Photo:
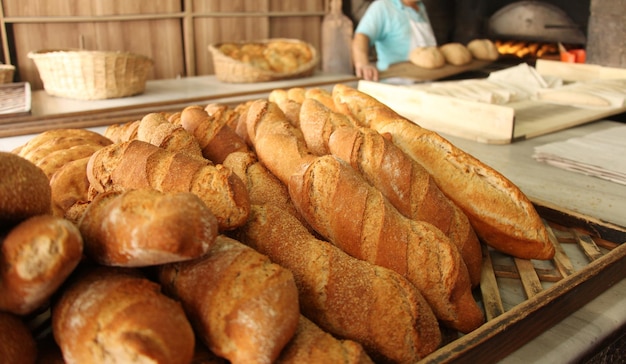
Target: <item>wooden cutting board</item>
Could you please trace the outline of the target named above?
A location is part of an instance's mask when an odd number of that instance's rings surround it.
[[[428,69],[417,66],[410,62],[402,62],[391,65],[387,70],[380,72],[379,76],[381,80],[392,78],[401,78],[415,82],[423,82],[434,81],[469,71],[478,70],[483,68],[492,63],[492,61],[486,61],[473,59],[469,64],[461,66],[456,66],[447,64],[440,68],[434,69]]]
[[[351,51],[351,42],[353,34],[353,24],[351,20],[342,13],[342,0],[330,0],[330,10],[329,14],[325,15],[322,24],[322,70],[329,73],[348,74],[353,74]]]

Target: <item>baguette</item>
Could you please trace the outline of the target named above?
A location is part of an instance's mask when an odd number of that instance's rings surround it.
[[[0,253],[0,311],[5,311],[20,315],[24,315],[32,313],[46,305],[51,297],[81,261],[83,249],[83,240],[77,227],[67,220],[50,215],[38,215],[25,220],[11,230],[2,243]]]
[[[337,337],[359,342],[373,359],[402,363],[415,362],[436,349],[440,343],[441,337],[437,321],[430,307],[419,292],[406,279],[395,272],[352,257],[327,242],[319,240],[306,229],[296,218],[277,206],[267,205],[253,205],[248,223],[237,231],[241,241],[269,257],[272,261],[288,269],[293,273],[299,293],[302,314],[314,322],[321,328]]]
[[[549,238],[546,228],[531,202],[516,185],[498,172],[455,146],[437,133],[423,128],[402,117],[389,108],[372,97],[348,86],[337,84],[333,90],[333,97],[338,108],[344,113],[351,115],[363,125],[371,128],[382,134],[389,134],[395,144],[424,167],[433,177],[439,188],[464,211],[478,236],[487,244],[497,250],[519,258],[528,259],[551,259],[554,255],[555,249]]]
[[[217,218],[220,231],[233,229],[245,223],[250,208],[249,199],[245,185],[232,171],[222,165],[211,165],[208,160],[201,161],[181,153],[170,152],[145,142],[134,140],[105,147],[92,155],[87,166],[87,174],[90,184],[90,195],[92,199],[96,194],[108,191],[121,191],[131,189],[152,188],[162,192],[191,192],[197,195]]]
[[[299,127],[300,121],[300,109],[302,104],[299,97],[296,99],[290,98],[290,93],[288,90],[280,89],[274,89],[269,93],[268,97],[268,101],[275,103],[283,112],[288,121],[295,127]]]
[[[85,254],[95,262],[102,265],[129,267],[140,267],[157,265],[198,258],[207,253],[215,242],[218,229],[216,218],[196,195],[189,192],[171,193],[164,193],[151,189],[139,189],[122,192],[114,191],[97,195],[87,208],[78,224],[85,243]]]
[[[304,316],[300,316],[296,332],[293,338],[283,350],[275,364],[325,363],[366,364],[373,364],[373,362],[359,343],[349,340],[343,340],[337,339],[321,329],[311,321]]]
[[[235,151],[247,151],[248,148],[244,140],[238,135],[227,125],[230,115],[222,115],[228,112],[220,108],[216,105],[212,105],[209,109],[214,113],[211,115],[204,109],[199,106],[189,106],[182,110],[180,117],[180,122],[183,128],[191,134],[198,140],[203,156],[216,164],[222,163],[226,156]]]
[[[30,217],[42,214],[48,214],[52,212],[51,188],[48,179],[43,171],[28,160],[10,152],[0,152],[0,169],[4,175],[0,179],[0,228],[4,229],[8,229],[14,226],[18,223]]]
[[[120,124],[113,124],[108,126],[104,131],[103,135],[115,143],[124,142],[132,140],[137,139],[137,133],[140,122],[140,120],[132,121]]]
[[[180,125],[176,125],[168,121],[165,115],[160,113],[149,113],[141,119],[137,128],[137,140],[143,141],[154,145],[169,151],[179,153],[183,153],[191,157],[203,160],[204,157],[198,141],[193,135]]]
[[[180,304],[162,293],[159,285],[147,279],[135,270],[124,268],[100,267],[91,268],[76,275],[62,292],[59,299],[52,308],[52,332],[67,364],[104,362],[117,363],[140,363],[189,364],[194,354],[195,337],[191,326]]]
[[[328,147],[333,155],[347,162],[371,184],[379,190],[400,213],[411,219],[430,223],[447,235],[456,246],[461,254],[469,272],[472,285],[476,286],[480,283],[482,264],[482,253],[479,241],[465,214],[440,191],[430,174],[420,165],[407,155],[392,142],[370,128],[342,127],[333,131],[328,140]]]
[[[235,240],[220,235],[211,252],[201,259],[159,266],[158,278],[168,293],[180,300],[196,331],[202,340],[216,355],[226,358],[232,363],[272,363],[295,333],[299,317],[298,296],[293,276],[288,270],[270,262],[268,258]]]
[[[329,143],[330,136],[337,128],[355,126],[349,118],[342,114],[334,112],[322,103],[314,99],[307,99],[302,103],[300,129],[301,130],[307,146],[311,153],[319,156],[323,155],[330,154]]]
[[[319,234],[352,256],[393,270],[404,276],[417,287],[431,307],[437,318],[447,326],[465,333],[472,331],[484,322],[484,316],[472,295],[469,273],[456,247],[441,231],[429,223],[409,219],[400,214],[377,189],[369,184],[346,163],[332,156],[320,156],[291,177],[288,187],[293,202],[300,213]]]

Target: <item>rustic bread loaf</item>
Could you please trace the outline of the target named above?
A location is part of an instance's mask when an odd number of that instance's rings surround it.
[[[38,215],[25,220],[11,230],[2,243],[0,253],[0,310],[11,312],[20,315],[28,314],[43,307],[52,295],[76,267],[82,258],[83,246],[83,241],[79,231],[72,223],[62,218],[49,215]]]
[[[36,363],[38,355],[37,344],[26,323],[19,317],[6,312],[0,311],[0,356],[2,363],[12,364],[10,363],[32,364]]]
[[[48,214],[52,212],[51,189],[48,179],[42,170],[26,159],[10,152],[0,152],[0,169],[3,175],[0,179],[0,228],[7,229],[24,220],[32,216],[43,214]]]
[[[120,363],[141,363],[186,364],[190,363],[194,353],[195,337],[192,328],[180,304],[162,293],[159,285],[147,279],[135,270],[124,268],[112,268],[100,266],[81,271],[73,277],[52,308],[52,328],[54,337],[62,351],[66,364],[103,362]]]
[[[293,273],[298,289],[302,314],[334,336],[359,342],[374,359],[402,363],[415,362],[436,349],[441,341],[438,323],[430,307],[414,286],[398,273],[352,257],[327,242],[319,240],[293,216],[281,208],[271,204],[252,206],[250,218],[246,225],[237,230],[241,241],[266,255],[274,262],[288,269]]]
[[[328,144],[331,135],[337,128],[344,127],[354,126],[353,121],[344,115],[333,111],[321,102],[315,99],[307,99],[302,103],[300,128],[307,146],[311,153],[319,156],[323,155],[330,154],[330,150]]]
[[[41,157],[33,161],[35,165],[42,169],[46,175],[48,179],[51,179],[54,174],[65,165],[73,161],[89,157],[95,152],[104,146],[93,144],[81,144],[82,140],[76,140],[78,144],[69,146],[66,148],[52,151]]]
[[[198,258],[207,253],[215,242],[218,228],[216,218],[197,195],[188,192],[164,193],[151,189],[137,189],[123,192],[115,191],[98,194],[89,205],[77,224],[84,239],[86,255],[96,262],[103,265],[130,267],[140,267],[157,265]]]
[[[311,321],[304,316],[300,316],[296,332],[293,338],[283,350],[275,364],[325,363],[366,364],[373,364],[373,362],[359,343],[349,340],[341,340],[334,337],[321,329]]]
[[[36,161],[50,153],[57,150],[66,149],[72,146],[85,144],[105,146],[111,144],[112,141],[99,133],[85,129],[70,129],[60,128],[45,131],[35,136],[19,148],[19,155],[36,163]]]
[[[457,247],[467,267],[472,285],[477,286],[480,282],[482,266],[482,253],[479,241],[464,213],[442,193],[429,173],[413,159],[407,155],[391,141],[370,128],[342,127],[332,132],[329,138],[328,147],[333,155],[348,163],[366,179],[370,184],[378,189],[401,214],[411,219],[430,223],[447,235]]]
[[[474,39],[468,43],[467,47],[470,52],[475,59],[491,61],[496,61],[499,57],[499,53],[497,48],[495,44],[491,40],[487,39]]]
[[[203,155],[206,158],[217,164],[222,163],[226,156],[235,151],[247,151],[248,148],[244,140],[231,129],[227,124],[231,117],[236,117],[230,114],[227,110],[216,105],[212,105],[209,109],[214,114],[210,114],[206,109],[199,106],[190,106],[183,109],[180,116],[180,120],[181,126],[197,139]]]
[[[392,110],[369,95],[347,86],[339,84],[334,87],[333,96],[337,105],[343,113],[350,114],[364,126],[368,126],[382,134],[389,134],[395,144],[424,167],[433,177],[441,190],[464,211],[475,231],[483,241],[499,251],[524,259],[551,259],[554,255],[554,247],[549,238],[545,226],[531,202],[516,185],[498,172],[455,146],[437,133],[423,128],[399,115]]]
[[[443,55],[445,59],[446,63],[457,66],[465,65],[471,63],[472,59],[473,59],[472,55],[465,45],[457,42],[451,42],[440,46],[439,49]]]
[[[50,178],[50,183],[53,214],[64,218],[66,213],[74,204],[88,201],[89,183],[86,170],[90,156],[68,162],[58,169]]]
[[[275,103],[283,112],[287,119],[293,126],[298,127],[300,122],[299,118],[301,103],[289,97],[289,91],[284,89],[274,89],[269,93],[268,97],[268,101]]]
[[[232,363],[271,363],[276,360],[283,348],[295,334],[299,317],[298,294],[293,275],[287,270],[272,262],[265,256],[235,240],[220,235],[211,252],[202,258],[190,261],[164,265],[159,268],[159,279],[166,291],[180,300],[198,335],[209,348],[216,354],[227,359]]]
[[[202,161],[182,153],[171,152],[145,142],[134,140],[129,142],[117,143],[106,147],[93,154],[88,164],[87,171],[92,196],[107,191],[118,191],[131,189],[152,188],[162,192],[191,192],[197,195],[217,218],[220,230],[232,229],[245,223],[250,207],[247,191],[240,178],[222,165],[213,165],[207,160]]]
[[[292,177],[287,187],[293,202],[300,213],[319,234],[352,256],[393,270],[404,276],[417,287],[432,308],[437,318],[446,325],[465,333],[473,330],[484,322],[483,314],[472,295],[469,273],[456,246],[438,229],[428,223],[409,219],[400,214],[376,188],[370,185],[346,163],[332,156],[320,156]]]
[[[184,128],[180,125],[176,125],[168,121],[165,115],[161,113],[149,113],[140,120],[137,130],[137,140],[143,141],[154,145],[169,151],[178,153],[182,153],[194,158],[202,160],[204,159],[198,140]]]
[[[442,51],[436,46],[429,46],[425,47],[417,47],[413,49],[409,52],[409,61],[415,65],[422,68],[431,69],[435,69],[443,67],[446,63],[446,59]]]
[[[104,131],[103,135],[115,143],[123,142],[132,140],[137,138],[137,131],[139,126],[140,120],[134,120],[136,121],[125,122],[127,123],[115,124],[109,125]]]

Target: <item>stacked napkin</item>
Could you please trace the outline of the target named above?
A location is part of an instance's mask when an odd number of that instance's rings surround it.
[[[589,134],[583,137],[574,138],[561,142],[557,142],[535,147],[533,157],[537,161],[544,162],[560,168],[604,179],[626,185],[626,141],[626,126],[618,126],[609,129]]]

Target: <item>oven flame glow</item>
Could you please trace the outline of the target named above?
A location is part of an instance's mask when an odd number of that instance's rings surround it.
[[[520,58],[533,58],[535,59],[550,55],[558,54],[558,44],[521,41],[507,40],[509,41],[495,40],[495,44],[498,50],[501,55],[514,55]]]

